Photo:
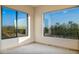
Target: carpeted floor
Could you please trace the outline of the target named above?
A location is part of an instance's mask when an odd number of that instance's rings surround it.
[[[77,51],[74,51],[61,48],[54,47],[41,44],[35,43],[31,43],[33,44],[30,44],[19,47],[9,50],[6,50],[1,53],[6,54],[37,54],[35,53],[40,54],[65,54],[69,53],[67,54],[77,53]]]

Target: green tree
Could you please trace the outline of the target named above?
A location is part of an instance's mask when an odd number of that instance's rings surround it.
[[[44,29],[44,35],[48,33],[48,28],[46,26]]]

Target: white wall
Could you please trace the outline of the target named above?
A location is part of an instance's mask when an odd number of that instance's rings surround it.
[[[30,6],[25,6],[23,5],[23,6],[20,6],[20,5],[18,6],[18,5],[12,6],[10,5],[10,6],[7,5],[6,7],[8,7],[14,9],[14,10],[24,11],[24,12],[27,12],[30,15],[30,19],[29,22],[31,22],[29,24],[30,27],[29,27],[29,30],[30,32],[29,32],[29,36],[27,37],[26,35],[25,37],[11,38],[11,39],[0,40],[1,43],[1,48],[3,51],[4,49],[12,48],[12,47],[14,47],[25,44],[35,41],[33,39],[34,39],[34,28],[33,28],[34,27],[33,24],[34,24],[34,18],[33,17],[34,17],[34,9],[31,7]],[[0,30],[1,30],[1,27],[0,27]],[[1,9],[0,10],[1,11]],[[1,23],[1,21],[0,22]],[[1,33],[0,34],[1,35]],[[0,7],[1,8],[1,7]],[[1,14],[0,15],[1,15]],[[1,17],[0,17],[1,18]],[[0,19],[1,20],[1,19]],[[1,24],[0,24],[1,25]],[[1,36],[0,37],[1,37]]]
[[[65,39],[61,38],[49,37],[45,37],[42,35],[43,31],[42,33],[43,29],[42,26],[44,25],[42,24],[43,18],[42,20],[43,16],[42,18],[44,12],[46,12],[56,10],[67,8],[72,7],[74,6],[69,6],[67,5],[63,6],[59,6],[55,5],[57,6],[40,6],[35,9],[35,38],[36,40],[34,41],[46,44],[49,44],[53,46],[57,46],[66,48],[71,49],[79,50],[79,46],[78,48],[79,44],[78,46],[79,40]]]

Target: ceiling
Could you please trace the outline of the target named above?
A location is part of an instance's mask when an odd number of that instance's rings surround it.
[[[41,5],[28,5],[32,7],[37,7]]]

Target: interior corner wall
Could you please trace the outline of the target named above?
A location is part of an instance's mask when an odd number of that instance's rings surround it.
[[[49,37],[44,37],[42,33],[43,33],[43,26],[42,28],[43,24],[42,26],[43,22],[43,13],[46,12],[51,11],[58,10],[71,7],[75,7],[73,6],[69,5],[71,6],[67,5],[58,5],[54,6],[56,5],[52,6],[53,5],[49,6],[38,6],[35,11],[35,41],[40,43],[47,44],[54,46],[56,46],[70,49],[79,50],[79,44],[78,46],[79,40],[65,39],[61,38]]]
[[[34,8],[30,6],[22,5],[6,5],[6,7],[11,8],[15,10],[27,12],[29,14],[30,18],[29,26],[30,26],[29,30],[27,31],[30,31],[29,34],[31,36],[27,37],[21,37],[8,39],[2,40],[1,37],[1,31],[0,34],[0,43],[1,47],[0,45],[1,49],[2,50],[15,47],[21,45],[22,45],[33,42],[34,40],[34,27],[33,22],[34,24],[34,17],[33,19],[34,15]],[[1,11],[0,13],[0,32],[1,30]],[[1,10],[1,5],[0,7],[0,12]]]
[[[34,39],[33,43],[37,42],[35,40],[35,12],[36,8],[35,10],[36,7],[33,7],[33,20],[34,18],[33,23],[33,37],[34,35],[33,41]]]

